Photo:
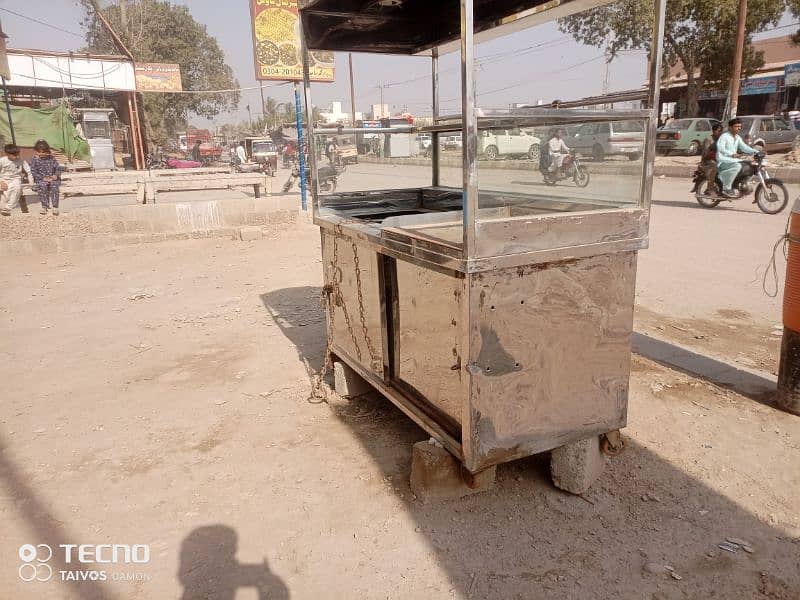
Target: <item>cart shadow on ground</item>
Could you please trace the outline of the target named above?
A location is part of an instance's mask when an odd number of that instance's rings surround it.
[[[789,557],[797,552],[795,540],[762,520],[636,440],[629,439],[628,450],[611,461],[604,474],[584,497],[566,494],[553,487],[549,475],[549,456],[544,454],[498,466],[495,489],[459,500],[423,504],[414,497],[409,486],[411,446],[429,436],[382,396],[374,392],[348,402],[333,396],[329,405],[334,417],[344,423],[371,457],[417,524],[416,532],[425,537],[437,563],[447,572],[452,585],[451,595],[466,598],[545,598],[612,597],[657,599],[727,597],[754,597],[764,593],[780,598],[796,598],[800,593],[800,581]],[[262,295],[262,301],[311,373],[321,366],[326,329],[317,287],[279,289]],[[743,538],[758,549],[752,554],[726,552],[717,546],[728,537]],[[302,307],[302,325],[283,307]]]

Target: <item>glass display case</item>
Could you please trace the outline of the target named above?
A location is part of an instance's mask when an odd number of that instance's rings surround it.
[[[426,56],[430,59],[432,117],[425,123],[370,128],[370,170],[339,166],[325,147],[334,136],[363,134],[362,128],[309,126],[314,221],[321,229],[330,351],[434,436],[471,472],[622,428],[626,420],[637,251],[647,247],[665,0],[654,0],[653,46],[648,63],[649,84],[641,90],[548,105],[489,110],[477,107],[475,44],[608,3],[594,0],[531,1],[467,0],[433,3],[411,0],[397,2],[310,0],[301,3],[306,109],[311,106],[309,51],[345,51]],[[440,58],[451,51],[460,55],[460,112],[440,114]],[[554,154],[559,139],[564,141],[564,153]],[[638,108],[611,109],[623,101]],[[614,156],[609,167],[598,159]]]

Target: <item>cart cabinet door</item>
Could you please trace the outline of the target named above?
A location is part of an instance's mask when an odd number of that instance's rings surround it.
[[[469,373],[470,404],[464,442],[466,466],[473,471],[495,464],[559,447],[571,441],[605,433],[623,426],[626,421],[636,263],[635,251],[591,257],[569,262],[507,269],[470,275],[470,301]]]

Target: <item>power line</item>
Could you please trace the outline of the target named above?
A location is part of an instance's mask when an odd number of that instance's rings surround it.
[[[0,7],[0,10],[24,19],[37,23],[46,27],[84,39],[84,35],[68,30],[62,28],[29,16],[14,11],[9,9]]]

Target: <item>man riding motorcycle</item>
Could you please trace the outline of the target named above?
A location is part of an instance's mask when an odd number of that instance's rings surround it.
[[[698,168],[707,183],[706,190],[707,194],[716,186],[717,168],[716,156],[717,150],[717,142],[722,133],[723,127],[721,123],[715,123],[712,128],[712,135],[704,140],[701,152],[701,161]],[[703,180],[696,176],[694,188],[690,191],[695,194],[699,189]]]
[[[718,174],[723,186],[722,194],[731,198],[737,198],[736,194],[732,188],[733,182],[743,167],[741,161],[734,156],[738,153],[742,153],[750,155],[754,155],[758,152],[746,144],[739,135],[742,128],[741,119],[735,118],[729,121],[729,131],[721,135],[717,142],[716,161]]]
[[[562,138],[564,130],[559,128],[555,130],[548,143],[548,149],[551,160],[549,167],[549,171],[552,173],[557,171],[562,168],[565,157],[569,155],[570,150],[566,145]]]

